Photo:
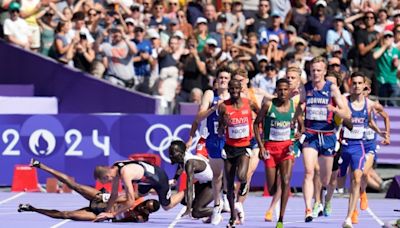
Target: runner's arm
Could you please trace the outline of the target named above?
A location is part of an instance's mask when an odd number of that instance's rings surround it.
[[[337,107],[332,107],[332,111],[344,120],[346,119],[350,119],[351,117],[351,112],[347,104],[343,103],[342,95],[341,95],[340,91],[336,85],[332,84],[331,87],[331,91],[333,98],[334,98],[337,105]]]
[[[191,148],[193,138],[198,127],[201,121],[206,118],[213,112],[217,110],[218,106],[216,105],[212,107],[210,107],[211,102],[213,98],[213,92],[212,90],[208,90],[204,93],[199,110],[192,124],[191,129],[189,134],[189,138],[186,144],[187,148]]]
[[[227,125],[228,117],[226,113],[226,106],[223,104],[221,104],[218,109],[219,117],[218,133],[221,137],[224,133],[224,131]]]
[[[256,118],[253,124],[253,128],[254,134],[261,152],[266,150],[265,149],[261,138],[260,131],[260,124],[263,121],[266,114],[269,109],[270,103],[270,101],[269,101],[264,104],[263,105],[261,109],[258,113]]]
[[[378,102],[374,102],[373,104],[373,108],[377,113],[378,114],[384,119],[385,129],[385,138],[383,142],[381,143],[388,145],[386,144],[390,144],[390,120],[389,116],[385,110],[384,109],[382,105]]]

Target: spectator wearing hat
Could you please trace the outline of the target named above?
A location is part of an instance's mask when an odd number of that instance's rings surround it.
[[[366,28],[358,31],[355,36],[357,37],[357,44],[356,42],[358,53],[358,58],[357,56],[359,71],[361,71],[372,81],[371,94],[376,95],[378,94],[378,90],[377,85],[375,74],[376,66],[376,62],[373,57],[373,49],[378,45],[381,38],[384,34],[376,32],[374,28],[375,24],[375,14],[371,11],[365,13],[364,21]]]
[[[308,7],[307,2],[306,0],[295,0],[294,5],[289,12],[288,12],[284,21],[284,24],[286,28],[290,25],[293,25],[299,33],[302,33],[305,24],[307,20],[307,18],[310,14],[312,10]]]
[[[344,16],[341,14],[337,14],[334,18],[333,29],[328,30],[326,43],[326,48],[328,53],[330,53],[333,49],[334,45],[335,45],[339,46],[342,50],[343,58],[347,59],[347,55],[349,50],[353,45],[351,34],[344,28]]]
[[[173,36],[175,32],[179,31],[179,23],[177,19],[171,19],[168,24],[167,29],[165,30],[160,31],[161,42],[163,46],[169,45],[168,44],[169,38]]]
[[[206,41],[209,37],[207,22],[208,22],[206,18],[202,17],[198,17],[200,18],[197,18],[195,29],[195,33],[198,43],[198,44],[197,48],[198,52],[202,52],[204,47],[206,43]]]
[[[304,29],[303,34],[309,41],[310,47],[310,51],[314,56],[318,56],[322,55],[326,53],[326,38],[328,30],[332,27],[332,18],[326,15],[326,10],[327,4],[325,0],[318,0],[315,4],[313,8],[312,14],[308,17]]]
[[[278,72],[276,66],[270,63],[265,66],[265,73],[259,74],[251,80],[251,84],[253,88],[258,88],[265,91],[269,94],[274,94],[275,92],[276,82],[278,78]]]
[[[295,43],[297,39],[297,32],[295,27],[291,25],[290,25],[286,28],[285,32],[287,37],[287,42],[285,46],[283,46],[283,49],[285,54],[294,52],[295,50]]]
[[[37,21],[38,15],[41,10],[42,5],[40,0],[22,0],[20,1],[21,5],[20,12],[21,17],[25,20],[29,27],[29,30],[31,34],[31,50],[37,51],[40,47],[40,29],[39,25]]]
[[[387,26],[392,25],[393,25],[393,21],[390,20],[389,17],[387,9],[383,8],[380,8],[378,12],[378,16],[377,21],[375,25],[375,30],[380,33],[381,32],[383,32]],[[389,28],[388,30],[390,30]]]
[[[268,61],[268,62],[273,63],[276,65],[280,66],[283,57],[283,53],[284,53],[279,47],[280,39],[277,35],[273,34],[271,34],[270,36],[269,34],[269,39],[268,46],[266,54]]]
[[[183,10],[179,10],[177,13],[177,17],[179,24],[179,30],[183,32],[185,38],[186,37],[190,37],[188,36],[192,35],[193,31],[192,25],[187,21],[186,14]]]
[[[392,31],[385,31],[382,39],[381,39],[378,47],[374,48],[373,53],[373,57],[376,61],[377,68],[376,69],[376,74],[377,80],[379,84],[379,97],[390,98],[397,98],[400,94],[400,90],[397,77],[399,65],[400,50],[397,47],[393,46],[394,36]],[[387,106],[397,106],[396,102],[388,100],[390,101],[380,101],[382,105]]]
[[[313,55],[309,52],[308,45],[307,41],[302,38],[298,36],[296,39],[295,44],[295,49],[294,54],[295,60],[299,62],[300,63],[299,68],[300,66],[303,70],[306,65],[306,61],[312,59]]]
[[[271,27],[268,28],[267,33],[268,35],[272,35],[273,34],[278,36],[280,41],[278,44],[279,48],[281,48],[286,45],[288,41],[287,38],[286,33],[284,29],[282,29],[282,21],[281,16],[278,11],[273,11],[271,14],[272,19],[272,23]]]
[[[125,31],[126,36],[131,40],[133,40],[135,37],[135,22],[133,18],[129,17],[125,19],[125,22],[124,20],[126,26]]]
[[[177,19],[177,13],[180,9],[180,5],[178,0],[168,0],[168,11],[167,9],[166,17],[170,19],[170,20],[175,19]]]
[[[211,85],[214,80],[214,78],[218,69],[226,58],[223,54],[222,50],[218,46],[218,42],[214,38],[210,38],[206,41],[206,45],[204,48],[203,52],[199,54],[200,58],[205,60],[206,70],[209,80]]]
[[[150,93],[149,80],[151,72],[151,63],[153,60],[151,56],[152,52],[152,46],[150,40],[145,39],[145,31],[143,26],[137,26],[134,31],[135,33],[135,37],[133,40],[136,46],[137,52],[133,59],[135,72],[135,78],[136,76],[135,82],[137,82],[137,89],[142,92]]]
[[[31,37],[32,33],[31,33],[28,25],[25,20],[23,20],[20,16],[20,11],[21,5],[17,2],[11,2],[8,9],[9,10],[10,18],[8,18],[4,21],[3,30],[4,32],[5,38],[8,42],[29,50],[31,47]]]
[[[340,57],[336,56],[332,57],[328,60],[328,69],[329,71],[333,71],[339,73],[341,77],[340,80],[343,82],[347,82],[349,78],[349,71],[347,67],[344,63]],[[349,83],[342,83],[341,87],[340,85],[340,89],[343,93],[347,93],[350,92],[350,87]]]
[[[159,71],[158,56],[159,54],[163,49],[161,44],[159,32],[155,29],[148,29],[147,32],[148,37],[151,43],[152,53],[151,52],[151,57],[154,61],[150,62],[151,66],[151,73],[149,81],[149,86],[152,90],[153,94],[154,92],[154,85],[157,80],[158,80],[159,76]]]
[[[103,54],[103,63],[107,70],[106,75],[106,79],[116,78],[124,83],[127,88],[133,86],[134,77],[135,73],[134,74],[133,58],[137,51],[135,43],[131,42],[127,37],[123,38],[122,30],[119,28],[114,28],[109,31],[111,35],[111,41],[102,43],[99,48],[99,52]]]
[[[152,11],[153,13],[150,19],[149,26],[150,27],[156,28],[160,31],[166,30],[168,25],[170,21],[170,19],[164,15],[164,6],[162,1],[158,1],[158,0],[154,2],[153,5]]]

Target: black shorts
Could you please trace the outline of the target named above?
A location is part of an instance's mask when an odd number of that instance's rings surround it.
[[[170,189],[168,176],[166,175],[165,171],[160,168],[156,166],[154,166],[154,175],[151,175],[151,178],[148,179],[148,182],[144,183],[138,183],[138,188],[139,194],[144,195],[148,193],[152,188],[156,191],[159,198],[159,201],[162,206],[168,206],[170,203],[171,191]]]
[[[96,200],[91,200],[89,206],[89,211],[95,213],[93,214],[97,215],[101,213],[106,212],[107,204],[107,203],[95,201]]]
[[[340,166],[339,162],[341,155],[341,147],[337,153],[336,151],[336,155],[335,153],[333,162],[332,171],[336,171],[338,170]]]
[[[193,206],[197,203],[200,196],[205,189],[208,188],[212,191],[212,183],[213,182],[209,181],[205,183],[202,183],[196,182],[194,185],[195,198],[194,199],[192,205]],[[184,197],[181,202],[181,204],[187,206],[186,201],[185,197]],[[207,203],[207,202],[204,204],[208,205],[212,200],[211,201]]]
[[[224,148],[226,155],[226,159],[234,159],[241,156],[245,155],[249,155],[250,157],[251,151],[251,147],[250,145],[245,147],[236,147],[225,144]]]

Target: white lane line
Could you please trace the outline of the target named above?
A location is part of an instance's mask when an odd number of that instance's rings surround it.
[[[174,228],[174,226],[178,223],[180,219],[182,214],[186,211],[186,206],[184,206],[179,212],[173,221],[168,227],[169,228]]]
[[[0,201],[0,205],[12,200],[17,198],[27,193],[23,192],[21,192],[8,198],[2,201]]]
[[[66,219],[64,220],[63,221],[52,226],[49,228],[56,228],[61,226],[68,222],[73,221],[69,219]]]
[[[384,224],[384,222],[376,216],[374,212],[369,208],[367,208],[367,211],[377,223],[381,226],[385,225]]]

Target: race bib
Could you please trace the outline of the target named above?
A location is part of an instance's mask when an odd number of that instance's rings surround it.
[[[328,111],[326,107],[307,107],[306,110],[306,119],[309,120],[322,121],[326,121],[327,119],[327,111]]]
[[[214,134],[218,135],[218,131],[219,123],[218,121],[214,121]]]
[[[365,132],[366,138],[367,140],[371,140],[375,139],[375,131],[368,127]]]
[[[344,138],[351,139],[362,139],[364,135],[365,128],[362,126],[353,126],[353,130],[351,131],[347,128],[345,126],[344,131],[344,135],[343,133]]]
[[[234,139],[238,139],[245,138],[249,136],[249,125],[245,124],[247,125],[241,125],[229,126],[228,128],[229,138]]]
[[[290,139],[291,131],[291,129],[289,128],[272,128],[271,126],[270,130],[269,139],[273,141],[285,141]]]

